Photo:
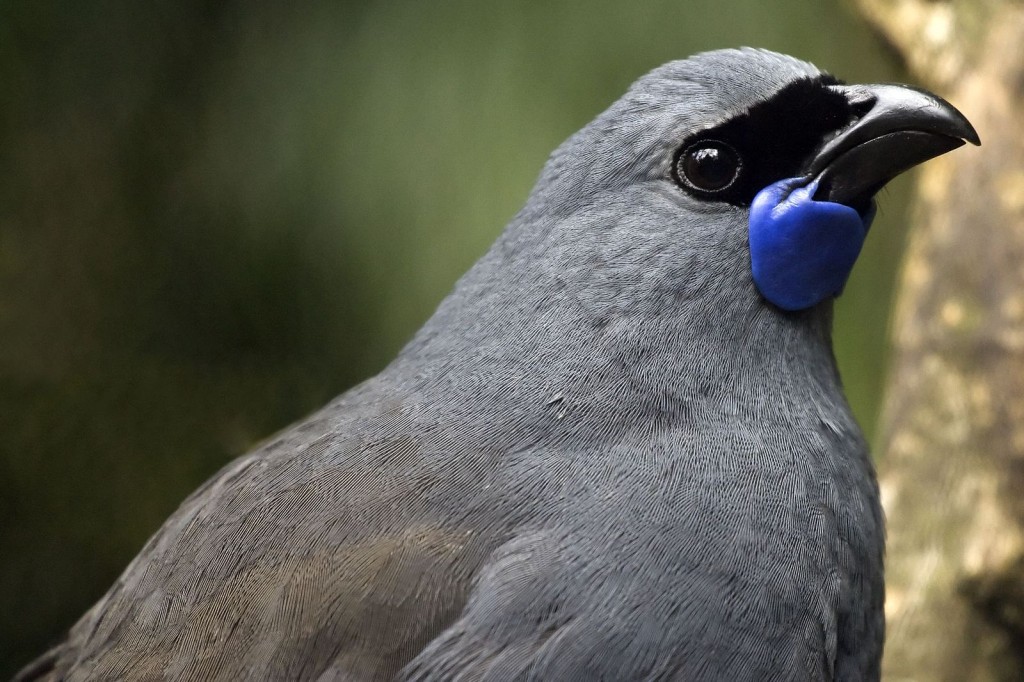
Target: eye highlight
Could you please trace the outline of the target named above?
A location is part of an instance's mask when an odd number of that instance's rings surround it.
[[[682,187],[701,195],[715,194],[727,189],[736,181],[742,168],[742,161],[736,150],[726,143],[717,140],[706,139],[695,142],[686,147],[678,154],[674,168],[674,173],[677,181]]]

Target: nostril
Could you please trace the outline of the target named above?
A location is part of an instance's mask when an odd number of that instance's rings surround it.
[[[878,100],[877,95],[867,88],[857,85],[845,85],[841,86],[831,86],[830,89],[843,95],[846,99],[850,107],[849,111],[851,116],[851,120],[855,121],[867,115],[874,107]]]
[[[856,118],[862,118],[870,112],[877,102],[877,98],[873,96],[868,96],[862,99],[858,98],[850,102],[851,108]]]

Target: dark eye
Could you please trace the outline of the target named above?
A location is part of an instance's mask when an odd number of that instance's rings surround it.
[[[726,143],[715,140],[700,140],[683,149],[676,161],[675,171],[678,181],[685,187],[703,193],[715,193],[730,187],[738,177],[742,166],[741,160],[735,149]]]

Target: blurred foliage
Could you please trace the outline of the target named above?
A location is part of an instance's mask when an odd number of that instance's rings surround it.
[[[663,62],[719,46],[758,45],[802,56],[853,81],[899,80],[897,67],[851,11],[835,2],[514,2],[205,2],[198,0],[51,2],[3,0],[0,11],[0,524],[0,679],[51,642],[103,593],[142,543],[192,489],[230,459],[384,365],[519,207],[550,150],[615,99],[637,76]],[[869,431],[874,425],[891,283],[901,241],[905,180],[888,193],[866,252],[840,306],[836,345],[854,406]]]

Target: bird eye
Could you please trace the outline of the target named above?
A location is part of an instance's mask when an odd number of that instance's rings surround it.
[[[676,160],[675,171],[678,180],[684,187],[704,193],[713,193],[721,191],[731,186],[738,176],[742,165],[741,159],[735,149],[726,143],[715,140],[700,140],[683,149]]]

